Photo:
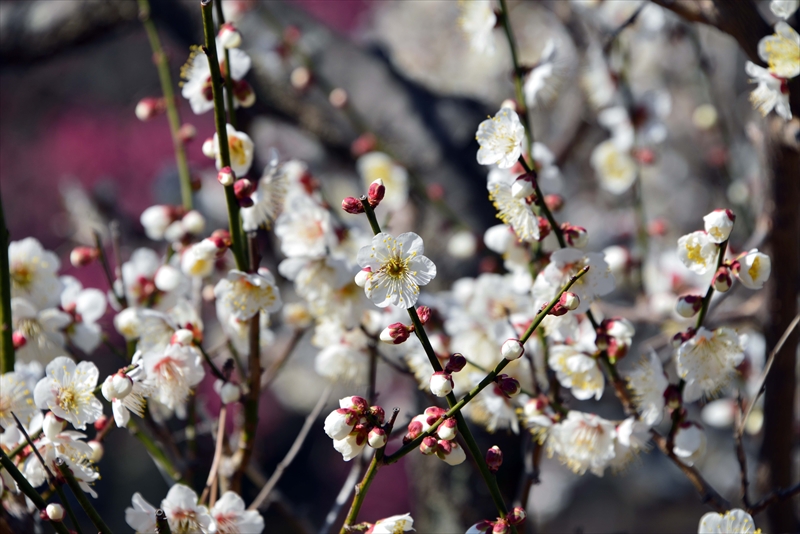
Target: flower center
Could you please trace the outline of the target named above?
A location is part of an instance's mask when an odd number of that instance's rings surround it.
[[[701,253],[701,245],[696,243],[697,244],[687,244],[686,247],[687,252],[687,256],[690,261],[705,265],[706,262]]]
[[[228,142],[230,150],[230,154],[231,160],[236,162],[237,165],[244,166],[246,163],[246,157],[244,145],[243,141],[239,138],[234,136],[229,136]]]
[[[751,266],[748,270],[748,273],[752,280],[757,280],[761,269],[760,264],[761,262],[760,257],[756,255],[753,262]]]
[[[405,260],[398,257],[391,257],[388,261],[384,266],[384,270],[389,277],[396,278],[402,278],[406,273],[408,269],[408,260]]]
[[[28,288],[32,283],[34,279],[34,271],[25,264],[19,264],[19,263],[12,266],[11,271],[11,278],[14,284],[23,289]]]
[[[68,386],[63,388],[59,388],[57,399],[58,406],[66,412],[73,412],[77,411],[79,397],[76,392],[72,387]]]

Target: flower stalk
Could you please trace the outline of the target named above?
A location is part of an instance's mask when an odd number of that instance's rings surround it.
[[[205,42],[204,51],[208,57],[211,76],[212,92],[214,104],[214,113],[216,129],[218,138],[221,167],[225,168],[231,165],[226,123],[223,84],[220,71],[216,45],[216,34],[214,29],[212,0],[202,0],[201,5]],[[242,228],[239,205],[234,190],[233,184],[224,186],[232,245],[232,249],[238,270],[246,271],[248,266],[244,232]]]
[[[55,461],[57,467],[79,503],[97,529],[100,534],[111,534],[111,530],[106,524],[102,518],[86,496],[85,492],[81,488],[67,464],[62,458],[57,458]]]
[[[713,282],[710,283],[706,294],[703,299],[701,308],[698,314],[697,323],[696,321],[695,329],[699,329],[701,327],[709,309],[710,302],[714,292],[714,287]],[[719,244],[719,250],[715,272],[722,266],[729,241],[727,240]]]
[[[228,123],[237,128],[234,104],[232,78],[230,74],[230,54],[228,48],[225,48],[225,64],[228,71],[228,75],[224,77],[225,95],[225,99],[228,115]],[[222,0],[218,0],[214,2],[217,19],[217,28],[219,28],[226,22],[225,19],[222,7]]]
[[[528,145],[533,144],[533,135],[532,126],[529,119],[528,110],[525,100],[523,89],[523,78],[524,72],[520,64],[518,55],[516,42],[510,22],[508,5],[506,0],[500,0],[500,11],[499,15],[509,46],[512,58],[514,79],[515,93],[520,116],[528,138]]]
[[[174,148],[181,190],[182,204],[187,211],[193,208],[191,179],[185,147],[179,132],[181,127],[181,121],[176,102],[167,56],[163,51],[156,27],[151,18],[149,0],[138,0],[139,8],[139,17],[142,22],[147,34],[153,54],[153,59],[157,69],[166,107],[166,112]]]
[[[12,336],[13,335],[11,305],[11,292],[10,269],[8,253],[9,243],[9,233],[5,221],[1,196],[0,199],[0,249],[0,294],[0,374],[14,371],[15,354]]]

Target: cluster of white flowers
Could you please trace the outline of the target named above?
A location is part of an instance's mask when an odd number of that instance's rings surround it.
[[[790,105],[788,84],[789,80],[800,75],[800,34],[784,21],[780,21],[775,26],[775,34],[762,38],[758,44],[758,57],[768,64],[767,69],[749,61],[745,65],[745,72],[752,78],[751,82],[759,84],[751,93],[750,100],[754,107],[765,116],[773,110],[781,117],[788,121],[792,119],[792,113]],[[780,16],[787,17],[786,13],[791,14],[791,9],[787,7],[778,8],[776,13]],[[774,1],[772,11],[776,11]]]

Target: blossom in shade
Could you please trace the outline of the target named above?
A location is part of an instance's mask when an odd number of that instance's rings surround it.
[[[230,162],[230,167],[236,177],[240,178],[247,174],[253,162],[254,150],[254,145],[252,140],[246,133],[238,131],[230,124],[226,124],[226,128]],[[223,168],[220,149],[219,136],[215,132],[212,142],[212,148],[211,153],[216,161],[216,166],[218,170]]]
[[[718,209],[704,216],[705,230],[710,240],[715,243],[722,243],[728,239],[733,228],[735,216],[730,210],[724,209]]]
[[[755,109],[759,111],[763,116],[767,115],[774,109],[777,114],[786,120],[792,120],[792,113],[790,105],[788,85],[787,80],[775,77],[770,71],[749,61],[745,65],[745,71],[751,78],[751,83],[758,83],[757,87],[750,93],[750,100]]]
[[[205,375],[201,355],[194,347],[180,343],[172,343],[164,349],[143,354],[141,358],[141,364],[145,372],[144,385],[151,389],[151,397],[170,410],[174,410],[182,418],[185,413],[185,404],[193,387],[200,383]]]
[[[194,114],[202,114],[214,109],[213,95],[211,84],[211,74],[208,57],[197,47],[192,50],[188,60],[181,70],[181,76],[184,80],[181,92],[182,96],[188,100]],[[228,56],[230,60],[230,69],[225,61],[225,49],[217,37],[217,55],[222,76],[227,76],[229,72],[233,81],[238,82],[242,80],[251,67],[251,58],[243,51],[237,48],[228,49]],[[234,98],[235,107],[245,104]],[[234,89],[234,97],[238,95]]]
[[[761,39],[758,44],[758,53],[760,58],[767,63],[769,72],[778,78],[790,79],[800,75],[800,35],[786,22],[780,21],[775,26],[775,33]]]
[[[392,516],[376,521],[372,528],[371,533],[374,534],[402,534],[402,532],[413,531],[413,519],[409,513]]]
[[[622,150],[614,140],[608,140],[601,143],[593,150],[590,161],[597,175],[601,187],[614,194],[622,194],[632,186],[637,177],[637,165],[626,150]]]
[[[100,290],[93,288],[84,288],[78,280],[70,276],[62,276],[61,281],[64,289],[61,294],[61,308],[72,316],[72,323],[65,330],[66,335],[72,343],[85,353],[90,354],[96,349],[100,342],[102,331],[100,325],[96,323],[102,318],[106,311],[106,297]]]
[[[700,275],[705,274],[715,267],[718,253],[718,247],[715,242],[711,240],[706,232],[702,231],[696,231],[681,237],[678,241],[678,257],[687,268]]]
[[[736,368],[744,360],[744,351],[740,337],[733,328],[723,327],[711,331],[701,326],[692,338],[681,344],[677,351],[676,360],[678,375],[687,382],[683,392],[685,402],[691,402],[698,399],[703,395],[710,396],[717,392],[728,383],[734,373]]]
[[[698,527],[698,534],[758,534],[761,529],[756,529],[753,517],[746,512],[740,509],[732,509],[723,514],[714,512],[709,512],[701,517]]]
[[[566,419],[554,425],[549,429],[546,443],[549,451],[556,454],[563,463],[576,473],[582,475],[588,470],[598,476],[602,476],[605,469],[615,456],[615,425],[610,421],[604,419],[597,415],[571,410],[567,415]]]
[[[655,425],[662,421],[665,404],[664,391],[669,387],[669,382],[665,374],[660,360],[656,353],[652,352],[647,356],[643,356],[636,367],[627,376],[628,384],[633,393],[633,397],[642,421],[649,425]]]
[[[761,289],[771,274],[771,260],[769,256],[760,252],[756,249],[753,249],[746,254],[738,259],[734,265],[733,271],[742,284],[749,289]]]
[[[48,308],[38,311],[32,303],[22,298],[11,298],[12,322],[15,336],[24,341],[24,344],[16,349],[16,357],[21,361],[34,361],[47,362],[59,354],[63,354],[66,338],[63,331],[72,321],[72,317],[61,310],[54,308]]]
[[[593,357],[582,352],[572,345],[553,345],[549,351],[548,365],[556,372],[557,378],[563,387],[570,388],[573,396],[579,400],[587,400],[593,397],[599,400],[604,392],[605,380],[597,362]]]
[[[426,285],[436,276],[436,265],[424,255],[424,246],[422,238],[414,232],[403,233],[396,238],[387,233],[383,232],[374,236],[371,244],[361,248],[358,253],[357,260],[360,267],[371,269],[364,287],[367,296],[379,307],[385,307],[391,305],[406,308],[414,306],[419,298],[419,287]]]
[[[773,14],[780,18],[787,19],[795,13],[800,5],[800,0],[771,0],[769,7]]]
[[[522,144],[525,138],[525,130],[516,112],[509,108],[501,108],[494,117],[481,122],[477,131],[476,138],[480,146],[477,155],[478,164],[487,165],[497,164],[498,168],[505,169],[513,167],[522,153]]]
[[[459,0],[460,16],[458,20],[459,25],[469,42],[470,48],[475,52],[479,53],[494,54],[495,49],[493,32],[497,19],[491,0]]]
[[[258,273],[247,273],[233,269],[228,273],[227,277],[219,281],[215,287],[214,292],[215,296],[233,317],[241,321],[248,320],[260,311],[273,312],[280,308],[281,304],[280,293],[273,276],[268,270],[261,268]]]
[[[684,422],[679,427],[674,439],[673,452],[684,463],[690,466],[704,454],[707,442],[705,434],[699,426],[691,422]]]
[[[0,376],[0,426],[7,428],[15,426],[16,423],[12,414],[16,415],[24,425],[28,424],[33,416],[38,411],[34,403],[31,389],[23,374],[15,372],[9,372]]]
[[[12,241],[8,247],[8,256],[11,284],[11,297],[24,298],[39,309],[45,308],[57,304],[60,292],[60,283],[56,273],[60,267],[60,261],[54,253],[44,249],[39,241],[31,237],[18,241]]]
[[[260,513],[256,510],[247,510],[244,501],[239,495],[232,491],[225,491],[210,510],[210,514],[216,525],[216,530],[217,534],[260,534],[264,529],[264,520]]]
[[[125,509],[125,521],[135,532],[143,534],[157,532],[156,517],[156,508],[154,507],[142,497],[140,493],[136,492],[132,497],[132,506]]]
[[[70,358],[65,356],[60,356],[51,361],[45,369],[45,377],[38,382],[34,390],[34,400],[37,407],[43,409],[49,409],[60,418],[68,420],[76,429],[85,429],[87,423],[94,423],[102,414],[102,404],[94,395],[94,389],[98,383],[99,372],[94,363],[84,361],[77,364]]]
[[[507,170],[493,169],[488,176],[487,188],[489,192],[489,197],[497,211],[496,217],[511,227],[516,235],[522,241],[531,242],[540,240],[540,233],[539,222],[532,205],[527,202],[526,198],[516,198],[511,191],[516,179],[513,173]]]

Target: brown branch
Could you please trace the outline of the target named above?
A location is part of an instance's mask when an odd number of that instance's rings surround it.
[[[775,503],[789,499],[797,495],[800,495],[800,482],[791,487],[773,492],[766,497],[747,509],[748,513],[755,515],[765,510],[769,506]]]
[[[304,335],[307,329],[298,329],[293,332],[289,342],[285,350],[272,362],[270,366],[263,374],[260,382],[262,391],[266,390],[266,389],[277,376],[279,371],[288,360]]]
[[[747,458],[743,444],[742,435],[739,429],[743,427],[743,402],[741,392],[737,392],[737,398],[735,414],[734,436],[737,458],[740,468],[741,498],[745,508],[750,508],[750,503],[748,493],[749,484],[747,470]]]

